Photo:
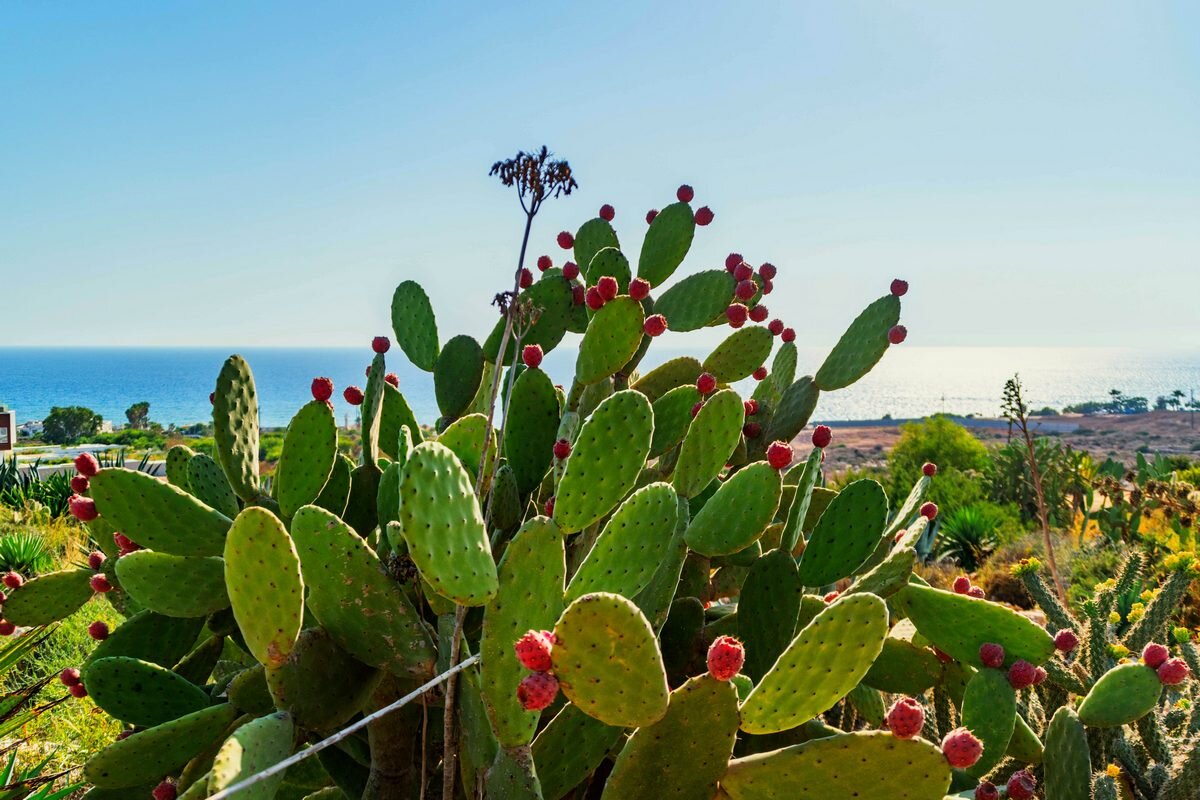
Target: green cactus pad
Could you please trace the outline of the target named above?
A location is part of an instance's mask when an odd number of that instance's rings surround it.
[[[470,476],[453,451],[441,443],[427,442],[414,448],[405,466],[401,492],[401,523],[410,554],[424,578],[441,594],[463,605],[476,606],[486,604],[497,592],[497,574],[482,516]]]
[[[582,224],[574,236],[573,257],[585,275],[589,285],[594,284],[597,278],[604,274],[618,277],[615,272],[603,272],[594,276],[589,270],[596,256],[606,248],[616,249],[619,254],[619,241],[616,233],[611,224],[602,218],[595,217]],[[625,280],[621,287],[627,286],[630,272],[627,260],[624,273]]]
[[[631,389],[615,393],[606,399],[583,425],[558,488],[553,516],[555,522],[564,533],[579,531],[597,521],[611,511],[634,486],[649,451],[653,430],[652,407],[644,395]]]
[[[620,506],[607,523],[565,591],[567,603],[592,592],[609,592],[633,598],[647,586],[666,554],[677,519],[678,509],[677,495],[668,483],[653,483],[637,490]]]
[[[917,559],[916,550],[910,546],[892,549],[880,564],[862,574],[847,591],[847,593],[868,592],[886,599],[906,586],[913,572]]]
[[[614,380],[610,377],[606,377],[595,383],[584,386],[579,394],[577,411],[581,418],[585,418],[591,415],[601,402],[611,396],[614,390]],[[575,384],[581,387],[582,384]]]
[[[499,748],[491,766],[487,771],[485,777],[484,796],[498,800],[543,800],[540,783],[536,773],[532,756],[528,746],[521,746],[510,748]]]
[[[480,646],[482,679],[481,690],[496,737],[502,746],[511,747],[526,744],[532,739],[539,717],[538,713],[525,711],[516,699],[517,685],[528,673],[517,660],[513,645],[526,631],[550,629],[563,610],[563,589],[566,571],[562,534],[550,519],[538,516],[526,522],[508,545],[499,566],[499,590],[486,609]]]
[[[1091,800],[1090,786],[1092,768],[1088,741],[1084,727],[1075,711],[1067,705],[1057,710],[1046,729],[1043,773],[1046,797],[1058,800]]]
[[[319,496],[312,502],[336,515],[341,516],[345,511],[351,487],[352,475],[354,468],[352,463],[346,456],[340,455],[335,461],[329,477]]]
[[[90,581],[95,573],[87,569],[71,569],[44,574],[29,580],[17,589],[11,591],[3,607],[3,617],[15,626],[32,626],[46,625],[68,617],[82,607],[93,596]]]
[[[559,800],[588,777],[604,760],[607,754],[622,736],[622,728],[607,725],[582,711],[576,705],[568,703],[537,736],[531,748],[542,788],[544,800]]]
[[[1078,707],[1078,715],[1081,722],[1088,727],[1103,728],[1116,727],[1134,722],[1153,710],[1162,693],[1162,685],[1154,670],[1140,663],[1126,663],[1113,668],[1099,678]]]
[[[175,771],[215,742],[237,716],[237,712],[229,703],[206,708],[143,731],[108,746],[92,757],[84,767],[83,775],[87,781],[102,789],[117,789],[157,783],[162,777]]]
[[[175,445],[168,450],[165,457],[165,466],[168,482],[177,487],[186,491],[190,490],[188,463],[195,454],[194,450],[184,445]]]
[[[379,484],[382,479],[382,472],[377,465],[364,464],[353,469],[351,474],[350,491],[342,518],[362,535],[370,535],[378,524],[377,513],[377,505]]]
[[[224,553],[226,586],[236,620],[252,655],[265,666],[278,666],[285,661],[301,629],[304,607],[304,590],[299,559],[293,542],[279,519],[264,509],[250,506],[238,516],[229,532]]]
[[[653,402],[675,387],[694,383],[703,370],[699,360],[689,356],[670,359],[642,376],[629,387],[643,394]]]
[[[729,305],[734,292],[735,282],[731,274],[723,269],[697,272],[686,277],[668,289],[656,300],[655,310],[667,319],[669,330],[676,332],[686,332],[700,329],[722,314]]]
[[[873,480],[863,479],[851,483],[841,490],[822,514],[808,541],[800,563],[800,577],[805,586],[819,587],[835,582],[852,574],[872,553],[880,541],[887,519],[887,498],[881,486]]]
[[[578,262],[581,266],[586,265],[585,276],[587,285],[596,285],[600,278],[607,276],[615,278],[618,283],[619,291],[626,292],[632,276],[631,268],[628,260],[620,250],[614,245],[605,247],[595,251],[593,256],[586,262],[582,261]],[[576,242],[576,251],[578,256],[578,242]]]
[[[415,366],[427,372],[433,372],[439,352],[439,342],[435,315],[428,296],[419,284],[411,280],[400,283],[394,292],[391,309],[392,323],[397,343]]]
[[[400,494],[400,485],[402,480],[403,462],[391,462],[381,476],[376,501],[378,525],[382,529],[386,530],[390,523],[399,521]]]
[[[747,650],[743,671],[757,682],[768,672],[778,657],[788,646],[794,637],[803,591],[794,559],[784,550],[771,550],[753,563],[743,585],[738,604],[738,635]]]
[[[1035,623],[1003,606],[983,600],[914,584],[910,584],[890,599],[894,609],[911,620],[919,632],[941,650],[959,661],[979,667],[979,647],[986,642],[999,643],[1004,647],[1008,664],[1020,658],[1037,665],[1045,662],[1054,652],[1053,640],[1046,631]]]
[[[780,537],[780,548],[789,553],[794,553],[802,540],[809,511],[812,506],[813,494],[820,476],[823,451],[814,447],[800,471],[797,486],[791,501]],[[787,478],[791,478],[794,472],[790,470]],[[809,529],[816,526],[815,520]]]
[[[360,408],[360,422],[362,458],[363,465],[369,468],[377,468],[380,456],[379,445],[383,398],[383,387],[387,384],[385,379],[386,371],[386,360],[383,353],[376,353],[367,371],[367,383],[363,392],[364,398]]]
[[[972,732],[983,744],[983,754],[977,763],[966,770],[967,774],[977,779],[987,774],[1003,759],[1014,730],[1017,711],[1016,694],[1009,682],[1006,673],[996,669],[985,668],[978,671],[967,684],[961,704],[961,724]]]
[[[161,615],[147,610],[139,612],[128,618],[112,631],[108,638],[98,643],[88,659],[87,664],[106,658],[123,656],[140,659],[170,668],[190,651],[204,625],[204,618],[174,618]]]
[[[251,721],[237,728],[221,746],[215,757],[207,783],[207,792],[214,793],[223,790],[272,766],[286,758],[292,751],[295,734],[292,718],[288,713],[278,712]],[[239,800],[272,800],[286,776],[281,773],[236,793]]]
[[[732,754],[738,728],[738,708],[736,692],[732,684],[703,675],[691,679],[672,692],[666,715],[653,725],[637,729],[622,748],[601,796],[613,800],[660,800],[667,797],[682,800],[710,800]]]
[[[504,452],[520,493],[527,495],[540,485],[550,467],[560,419],[560,409],[553,383],[547,373],[539,369],[526,369],[518,376],[513,387],[509,414],[505,417],[503,446]]]
[[[459,335],[452,338],[446,343],[437,359],[434,371],[435,394],[439,409],[444,418],[455,419],[465,412],[473,400],[479,388],[483,373],[484,358],[482,349],[475,339],[466,335]]]
[[[215,460],[206,454],[196,454],[187,464],[189,483],[188,491],[203,503],[218,511],[231,519],[237,515],[240,509],[237,498],[223,470]]]
[[[525,508],[512,470],[507,462],[498,467],[490,493],[491,515],[488,523],[493,531],[511,531],[521,523]]]
[[[223,560],[218,557],[187,557],[142,550],[123,556],[116,563],[116,573],[123,589],[142,606],[163,615],[174,617],[201,617],[228,607],[230,602],[226,591]]]
[[[259,493],[258,457],[259,451],[259,427],[257,394],[252,373],[247,362],[240,355],[233,355],[226,360],[218,376],[213,401],[213,421],[217,458],[236,494],[247,502],[255,500]]]
[[[487,452],[484,464],[484,475],[483,492],[491,488],[488,482],[498,449],[495,428],[487,432],[487,417],[482,414],[471,414],[457,419],[442,432],[437,441],[454,453],[470,475],[473,484],[478,475],[479,466],[484,454],[482,450],[483,443],[487,441]],[[488,434],[485,439],[485,430]]]
[[[687,203],[679,202],[665,207],[656,215],[647,232],[639,255],[638,276],[650,282],[652,286],[657,286],[668,280],[682,262],[690,247],[695,231],[694,212]]]
[[[667,712],[669,694],[664,667],[653,631],[646,619],[632,602],[621,596],[607,593],[596,593],[581,597],[569,605],[555,625],[556,643],[552,651],[554,670],[564,694],[583,711],[607,724],[625,727],[651,725]]]
[[[889,346],[888,331],[899,322],[901,305],[899,297],[890,294],[873,302],[854,320],[828,355],[814,378],[814,383],[823,391],[831,391],[849,386],[865,375],[880,359]]]
[[[738,329],[717,346],[703,362],[703,370],[715,376],[720,383],[731,383],[749,377],[755,370],[764,365],[770,355],[774,339],[768,328],[757,326]]]
[[[634,355],[642,341],[643,335],[644,313],[641,304],[624,294],[608,302],[594,314],[580,345],[576,361],[576,380],[582,384],[593,384],[619,371]]]
[[[314,505],[299,510],[293,519],[291,533],[298,552],[308,592],[307,607],[337,645],[367,665],[404,677],[424,679],[431,676],[435,657],[429,636],[418,614],[399,585],[387,574],[379,559],[362,538],[337,517]],[[338,575],[338,580],[327,580],[330,575]]]
[[[423,437],[420,426],[406,399],[400,390],[385,382],[383,389],[383,406],[380,419],[379,432],[379,444],[381,453],[394,460],[398,457],[397,448],[402,428],[407,427],[413,444],[421,443]]]
[[[691,411],[701,396],[693,384],[677,387],[669,391],[653,403],[654,431],[649,456],[655,458],[664,454],[682,441],[692,421]]]
[[[101,515],[114,527],[139,544],[152,549],[177,555],[204,556],[220,555],[232,520],[177,488],[139,471],[112,468],[102,470],[91,479],[91,494]]]
[[[887,634],[888,612],[883,601],[871,595],[861,594],[842,598],[828,606],[800,632],[741,706],[742,729],[749,733],[774,733],[795,727],[830,708],[858,684],[880,652]]]
[[[325,402],[313,400],[301,407],[288,426],[281,455],[275,471],[274,484],[275,497],[285,518],[291,518],[300,507],[311,503],[321,494],[337,459],[337,427],[332,410]]]
[[[777,440],[791,442],[800,432],[808,422],[817,404],[820,393],[810,376],[804,376],[788,386],[783,392],[780,400],[764,430],[763,441],[769,442]]]
[[[1018,712],[1012,738],[1011,737],[1006,755],[1021,762],[1036,765],[1042,763],[1044,750],[1042,743],[1037,733],[1033,731],[1022,715]]]
[[[677,514],[675,530],[672,534],[664,555],[657,567],[647,586],[640,592],[635,601],[655,630],[661,629],[666,619],[680,582],[680,577],[688,553],[684,537],[690,518],[689,505],[686,498],[677,497]]]
[[[280,667],[267,669],[267,683],[277,708],[291,713],[299,727],[314,731],[324,731],[336,729],[348,721],[367,703],[383,674],[353,658],[335,644],[329,635],[317,627],[302,631],[286,661]]]
[[[521,341],[522,346],[536,344],[548,353],[558,345],[567,331],[574,323],[576,312],[584,307],[574,305],[572,283],[562,278],[560,270],[549,270],[543,277],[519,295],[518,302],[540,310],[537,320],[529,327]],[[489,362],[498,363],[500,345],[506,322],[502,315],[498,320],[483,345],[484,356]],[[510,335],[502,363],[508,365],[520,360],[514,337]]]
[[[225,642],[225,637],[221,635],[213,635],[204,639],[177,663],[173,671],[181,677],[196,685],[204,685],[213,672],[224,648]]]
[[[896,513],[884,532],[884,543],[890,543],[899,532],[906,527],[911,520],[916,516],[931,482],[931,478],[923,475],[912,487],[904,502]]]
[[[798,351],[794,342],[786,342],[781,344],[772,362],[770,379],[762,383],[772,385],[772,392],[776,395],[781,395],[784,390],[794,382],[798,358]],[[774,407],[778,405],[777,399],[770,404]]]
[[[694,517],[685,536],[688,547],[693,551],[709,556],[725,555],[739,551],[759,538],[773,519],[778,508],[782,486],[780,473],[765,462],[756,462],[738,471],[721,484],[717,491]]]
[[[135,726],[152,727],[203,709],[211,705],[207,693],[167,668],[142,660],[124,657],[98,659],[89,665],[86,684],[89,695],[97,705],[114,718]]]
[[[852,706],[855,712],[872,726],[879,728],[883,727],[886,713],[882,695],[878,691],[860,683],[847,696],[847,700]]]
[[[679,495],[690,498],[696,497],[715,479],[740,442],[745,411],[741,398],[732,390],[726,389],[713,394],[691,421],[680,449],[679,458],[674,471],[673,483]]]
[[[937,684],[942,675],[942,666],[937,657],[929,648],[917,645],[908,639],[896,635],[900,626],[885,640],[882,650],[863,679],[864,684],[885,692],[917,696]]]
[[[242,712],[257,715],[268,713],[274,709],[274,702],[267,684],[265,668],[260,664],[255,665],[240,672],[231,679],[227,688],[227,694],[229,701]]]
[[[952,773],[939,747],[919,738],[901,739],[881,731],[836,734],[779,750],[733,760],[721,782],[722,787],[732,800],[861,800],[865,798],[887,797],[891,800],[941,800],[949,789]]]

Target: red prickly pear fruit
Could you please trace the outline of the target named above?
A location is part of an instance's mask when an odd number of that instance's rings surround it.
[[[711,393],[715,390],[717,383],[716,379],[712,374],[705,372],[700,375],[696,381],[696,388],[703,396]]]
[[[585,301],[585,289],[582,285],[576,284],[572,286],[572,301],[574,306],[582,305]]]
[[[739,300],[747,301],[754,297],[758,290],[757,284],[750,280],[743,280],[738,283],[735,288],[735,295]]]
[[[552,259],[547,255],[542,255],[537,258],[536,265],[539,271],[544,272],[552,267],[553,265]]]
[[[328,402],[332,396],[334,389],[334,383],[329,377],[318,377],[313,379],[311,386],[311,394],[315,400],[323,402]]]
[[[968,596],[979,599],[985,599],[986,595],[982,587],[977,586],[973,586],[967,592]]]
[[[744,401],[744,416],[753,416],[757,414],[759,410],[759,405],[757,400],[752,399]]]
[[[635,278],[630,282],[628,292],[632,299],[640,301],[644,299],[649,295],[651,287],[649,282],[642,278]]]
[[[364,377],[369,379],[371,375],[372,367],[368,364],[364,371]]]
[[[1034,684],[1036,677],[1036,668],[1031,664],[1024,660],[1017,660],[1010,667],[1008,673],[1008,679],[1011,686],[1017,690],[1023,689]]]
[[[679,187],[676,194],[678,201],[685,203],[690,203],[694,198],[694,189],[689,185],[684,184]]]
[[[1171,658],[1160,665],[1156,670],[1159,680],[1165,685],[1177,685],[1182,683],[1188,679],[1190,672],[1188,665],[1180,658]]]
[[[80,699],[87,697],[88,693],[85,687],[82,683],[80,683],[68,688],[69,693],[75,698]]]
[[[177,787],[175,783],[169,779],[165,779],[155,787],[152,793],[153,800],[176,800],[177,794]]]
[[[951,656],[935,646],[930,648],[938,660],[944,664],[949,663],[954,660]]]
[[[830,591],[824,595],[822,599],[825,604],[831,604],[837,600],[840,595],[840,593],[836,591]]]
[[[742,264],[744,260],[742,255],[735,252],[728,255],[725,261],[725,268],[729,273],[733,274],[737,271],[738,266]]]
[[[1000,644],[994,643],[986,643],[980,646],[979,653],[979,657],[984,666],[994,668],[998,668],[1002,666],[1005,656],[1004,648]]]
[[[784,330],[785,326],[782,320],[777,319],[773,319],[768,325],[769,332],[778,337]]]
[[[529,630],[516,641],[514,648],[519,661],[525,668],[535,672],[548,672],[552,667],[551,653],[552,649],[552,634],[546,631]]]
[[[362,404],[364,400],[364,396],[362,391],[358,386],[351,385],[346,388],[343,393],[344,400],[349,404],[354,406],[358,406]]]
[[[99,593],[106,593],[112,591],[113,587],[105,575],[98,574],[91,577],[90,581],[90,585],[93,591]]]
[[[788,327],[783,330],[781,334],[781,340],[786,343],[794,341],[796,337],[796,334],[793,328]]]
[[[931,502],[925,502],[920,508],[919,514],[931,521],[937,516],[938,510],[937,505]]]
[[[776,277],[777,269],[773,264],[766,262],[759,267],[758,273],[763,280],[771,281]]]
[[[0,620],[0,636],[10,636],[14,634],[16,630],[16,626],[12,623],[6,620]]]
[[[533,276],[531,271],[525,267],[520,270],[518,284],[521,289],[526,289],[533,285]]]
[[[743,435],[748,439],[758,438],[761,434],[761,427],[758,423],[752,422],[748,422],[743,425]]]
[[[667,330],[668,324],[666,318],[661,314],[654,314],[647,318],[644,323],[644,332],[649,336],[653,338],[659,336]]]
[[[210,404],[215,404],[215,392],[210,392],[209,397]]]
[[[385,382],[397,388],[399,387],[399,380],[398,376],[394,373],[387,373],[384,378]]]
[[[88,557],[88,567],[94,570],[99,570],[104,562],[106,557],[101,551],[92,551]]]
[[[700,226],[705,226],[710,225],[714,218],[714,214],[709,207],[705,206],[695,212],[694,219],[695,223]]]
[[[22,586],[24,582],[23,576],[14,571],[8,571],[3,577],[2,581],[5,586],[10,589],[16,589]]]
[[[603,204],[599,210],[599,217],[604,220],[610,222],[615,218],[615,208],[610,204]]]
[[[88,491],[90,487],[90,482],[88,478],[82,475],[74,475],[70,480],[70,486],[73,492],[80,494]]]
[[[594,286],[587,289],[586,294],[586,303],[588,307],[594,311],[598,310],[605,304],[605,300],[597,287]]]
[[[566,438],[556,440],[553,446],[553,453],[554,457],[560,460],[565,459],[571,454],[571,444]]]
[[[941,746],[947,761],[953,768],[966,769],[974,765],[982,755],[983,749],[981,742],[966,727],[960,727],[950,732],[943,738]]]
[[[762,283],[762,294],[765,296],[770,294],[773,290],[773,283],[771,280],[763,278]]]
[[[999,790],[995,785],[988,781],[982,781],[976,788],[974,794],[974,800],[999,800]]]
[[[744,282],[750,280],[754,273],[753,269],[748,264],[740,263],[735,268],[733,272],[733,276],[738,283]],[[755,292],[757,292],[757,286],[755,286]]]
[[[109,634],[109,627],[104,621],[94,621],[87,628],[88,633],[91,638],[98,641],[102,641],[108,638]]]
[[[894,325],[888,332],[887,337],[890,344],[897,345],[905,341],[907,334],[907,330],[905,326],[901,325]]]
[[[922,467],[922,474],[928,477],[933,477],[938,471],[937,465],[931,462],[925,462]]]
[[[768,375],[768,371],[765,366],[761,366],[752,373],[753,379],[757,381],[761,381],[765,379]]]
[[[66,668],[60,673],[59,678],[62,685],[66,687],[70,687],[81,683],[81,672],[76,668]]]
[[[375,336],[372,341],[372,348],[375,353],[380,354],[386,353],[390,348],[391,343],[389,338],[385,336]]]
[[[964,575],[956,577],[952,585],[953,591],[957,594],[967,594],[971,587],[971,582],[968,576]]]
[[[549,517],[553,516],[555,505],[555,497],[551,496],[548,500],[545,501],[543,508],[544,515]]]
[[[767,316],[769,315],[769,311],[766,306],[761,305],[757,305],[749,311],[749,317],[753,322],[760,323],[766,320]]]
[[[1166,646],[1152,642],[1145,646],[1142,652],[1142,660],[1144,664],[1152,669],[1156,669],[1168,660],[1169,656],[1169,652]]]
[[[1035,672],[1033,684],[1035,685],[1039,685],[1045,682],[1048,677],[1048,672],[1042,667],[1039,666],[1035,668]]]
[[[1064,629],[1057,632],[1054,638],[1054,643],[1057,650],[1064,653],[1074,651],[1079,644],[1078,636],[1071,629]]]
[[[567,261],[562,268],[562,274],[565,279],[572,281],[578,277],[579,273],[579,267],[574,261]]]
[[[900,297],[907,293],[909,286],[907,281],[897,278],[892,281],[890,287],[890,293],[895,296]]]
[[[920,734],[924,724],[925,715],[923,706],[911,697],[903,697],[894,703],[886,713],[885,721],[888,728],[893,735],[899,738],[912,738]]]
[[[1032,800],[1035,796],[1037,785],[1035,777],[1025,769],[1012,773],[1006,784],[1007,800]]]
[[[825,448],[830,444],[832,437],[832,431],[827,425],[818,425],[814,430],[811,439],[813,446],[820,448]]]
[[[557,243],[562,249],[567,250],[571,249],[574,244],[574,237],[569,231],[561,231],[556,238]]]
[[[114,532],[113,536],[114,542],[120,550],[134,551],[140,547],[125,535],[119,532]]]
[[[791,462],[793,457],[790,445],[782,441],[776,440],[769,445],[767,451],[767,459],[770,466],[777,470],[781,470],[787,467]]]
[[[744,662],[745,652],[743,645],[738,639],[725,635],[717,637],[710,645],[707,656],[707,665],[709,674],[717,680],[728,681],[738,674]]]
[[[522,350],[522,360],[526,367],[533,369],[538,368],[542,362],[543,358],[543,351],[540,345],[534,344],[529,345],[525,345]]]
[[[83,476],[89,478],[95,476],[100,469],[99,464],[95,456],[90,453],[81,453],[74,458],[74,465],[78,473]]]
[[[540,711],[552,704],[558,693],[559,685],[555,677],[545,672],[539,672],[527,676],[520,681],[517,690],[517,697],[523,708],[530,711]]]
[[[597,282],[596,287],[601,296],[606,302],[615,298],[619,291],[619,286],[615,277],[609,276],[602,276]]]
[[[659,213],[657,209],[652,209],[647,212],[646,217],[645,217],[647,224],[651,224]]]
[[[749,316],[747,307],[739,303],[733,303],[726,308],[726,316],[732,328],[739,328],[745,323]]]
[[[695,418],[703,406],[703,402],[698,402],[693,405],[691,412],[691,417]]]

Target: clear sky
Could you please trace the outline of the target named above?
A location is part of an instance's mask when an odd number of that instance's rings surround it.
[[[692,248],[691,268],[716,266],[731,249],[781,269],[771,307],[799,330],[801,344],[825,344],[897,274],[913,283],[904,313],[912,344],[1200,345],[1200,3],[1116,2],[611,2],[602,3],[130,2],[6,2],[0,19],[0,345],[349,345],[387,330],[390,289],[405,277],[423,281],[438,307],[442,335],[487,333],[492,319],[486,300],[508,282],[522,225],[515,198],[486,175],[492,161],[546,143],[573,164],[582,189],[548,206],[536,227],[533,253],[559,254],[552,237],[612,202],[626,250],[640,245],[645,210],[668,203],[678,183],[689,182],[718,215]]]

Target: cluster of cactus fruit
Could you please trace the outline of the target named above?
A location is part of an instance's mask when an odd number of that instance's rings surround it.
[[[249,364],[236,355],[224,363],[212,396],[217,458],[176,447],[167,454],[167,481],[81,459],[72,510],[102,549],[78,568],[6,584],[5,626],[40,625],[76,612],[98,592],[126,616],[114,630],[96,627],[97,648],[63,683],[127,726],[126,734],[87,761],[88,798],[209,798],[395,701],[469,655],[479,660],[436,688],[297,765],[237,793],[237,798],[414,798],[426,796],[508,798],[823,798],[1031,797],[1042,785],[1053,800],[1116,797],[1118,783],[1139,797],[1196,797],[1200,756],[1170,762],[1200,725],[1187,706],[1186,668],[1124,663],[1108,641],[1114,587],[1102,591],[1085,625],[1056,604],[1047,612],[1058,636],[966,585],[942,592],[914,575],[915,545],[938,510],[923,499],[937,469],[932,465],[896,508],[874,480],[856,480],[836,492],[822,485],[822,460],[832,432],[819,425],[807,455],[793,466],[792,442],[807,425],[821,393],[851,386],[907,333],[899,323],[903,280],[861,312],[812,375],[798,377],[795,332],[765,310],[776,268],[752,268],[736,253],[721,267],[671,280],[711,210],[691,210],[692,190],[683,186],[676,202],[650,215],[635,272],[614,231],[612,206],[557,241],[574,255],[561,269],[543,256],[483,345],[465,334],[441,342],[429,298],[412,280],[398,286],[391,305],[395,340],[414,366],[432,373],[441,417],[431,429],[420,426],[386,365],[390,340],[377,337],[365,387],[344,394],[361,408],[362,462],[340,456],[329,380],[314,380],[313,399],[292,418],[273,479],[259,477],[258,400]],[[704,360],[682,357],[642,370],[653,337],[724,326],[735,329]],[[1182,579],[1172,579],[1125,638],[1131,650],[1161,636]],[[539,365],[569,332],[581,334],[570,388],[557,387]],[[731,387],[753,376],[751,398]],[[1194,645],[1181,643],[1181,655],[1196,667]],[[1054,599],[1030,572],[1039,600]]]

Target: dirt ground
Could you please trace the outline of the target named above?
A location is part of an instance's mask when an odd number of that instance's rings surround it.
[[[1073,448],[1086,451],[1099,460],[1110,457],[1125,463],[1133,463],[1137,452],[1188,455],[1200,460],[1200,422],[1187,412],[1157,411],[1131,415],[1066,415],[1036,418],[1039,434],[1058,437]],[[833,445],[826,451],[826,468],[834,471],[851,467],[865,467],[885,464],[887,453],[900,437],[900,421],[877,420],[862,422],[829,422],[834,431]],[[1009,435],[1005,421],[973,418],[955,418],[981,440],[989,444],[1003,442]],[[798,440],[801,452],[808,452],[806,437],[803,433]]]

